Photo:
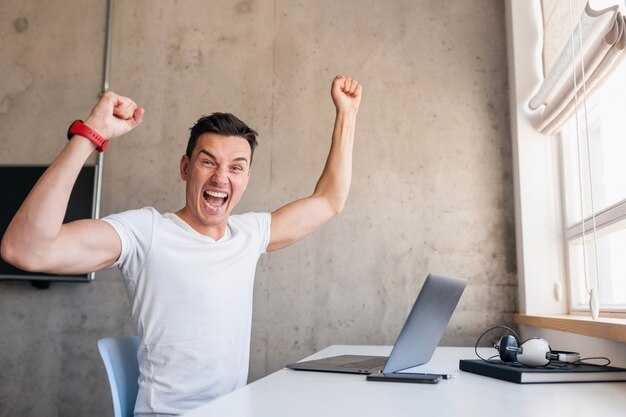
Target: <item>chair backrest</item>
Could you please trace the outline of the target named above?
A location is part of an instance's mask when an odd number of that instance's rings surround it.
[[[113,403],[114,413],[114,417],[133,417],[135,404],[138,390],[138,384],[139,370],[137,358],[137,353],[139,345],[139,339],[135,336],[123,336],[121,337],[111,337],[98,340],[98,347],[106,369],[109,381]]]

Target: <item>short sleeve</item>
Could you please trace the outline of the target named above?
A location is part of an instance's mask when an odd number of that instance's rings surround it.
[[[141,209],[128,211],[107,216],[101,219],[108,223],[115,229],[119,236],[121,241],[121,252],[120,256],[113,266],[118,267],[122,273],[125,279],[135,280],[139,272],[142,268],[144,264],[151,247],[154,227],[154,216],[158,214],[155,209],[150,207]]]
[[[271,235],[271,213],[256,213],[258,218],[259,225],[261,236],[261,244],[260,253],[267,253],[267,248],[269,244]]]
[[[244,214],[230,215],[229,224],[245,234],[248,240],[247,247],[255,250],[259,255],[265,253],[269,244],[270,239],[271,221],[271,213],[248,212]]]

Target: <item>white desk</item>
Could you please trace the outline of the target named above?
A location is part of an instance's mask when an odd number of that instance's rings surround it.
[[[525,416],[576,417],[600,417],[626,416],[626,383],[589,383],[521,385],[463,372],[458,370],[458,359],[475,359],[473,348],[439,347],[430,363],[412,369],[416,372],[448,373],[456,375],[454,379],[441,381],[437,384],[411,384],[366,381],[363,375],[336,374],[283,369],[192,411],[185,417],[236,416],[262,416],[266,417],[299,416],[375,416],[379,417],[404,416],[422,416],[445,417],[449,416],[480,417],[491,416],[506,417]],[[389,355],[391,348],[382,346],[331,346],[306,359],[314,359],[343,354]]]

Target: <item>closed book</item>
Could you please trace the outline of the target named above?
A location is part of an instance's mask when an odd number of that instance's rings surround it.
[[[614,367],[585,364],[579,364],[549,365],[546,367],[533,368],[517,364],[509,364],[498,361],[470,360],[460,360],[459,369],[463,371],[520,384],[533,383],[591,382],[626,382],[626,369]]]

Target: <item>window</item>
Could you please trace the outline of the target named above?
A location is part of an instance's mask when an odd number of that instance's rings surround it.
[[[569,280],[570,312],[588,310],[588,289],[599,286],[599,303],[602,311],[626,311],[626,98],[626,66],[623,62],[595,94],[587,98],[587,121],[589,136],[590,156],[587,152],[583,103],[579,105],[578,119],[580,142],[579,150],[576,138],[576,119],[572,116],[559,133],[561,161],[561,181],[563,192],[563,217],[567,273]],[[581,214],[581,188],[582,190],[585,220],[586,280],[584,275],[583,232]],[[591,217],[591,193],[593,197],[593,208],[596,215],[596,244],[594,248],[593,223]],[[597,250],[598,275],[596,275],[595,254]],[[589,158],[591,166],[591,188],[588,165]],[[582,177],[582,188],[579,182]]]
[[[574,252],[568,245],[577,243],[576,223],[580,224],[576,208],[577,197],[570,191],[577,188],[577,181],[567,163],[572,160],[570,142],[564,143],[568,127],[556,127],[557,135],[539,128],[543,122],[542,111],[529,109],[529,102],[545,79],[541,0],[528,1],[506,0],[507,38],[509,61],[509,91],[511,103],[511,132],[514,174],[517,263],[518,267],[519,313],[513,317],[524,337],[549,336],[552,343],[564,345],[572,343],[571,333],[592,337],[584,340],[584,344],[594,351],[607,353],[607,347],[613,348],[615,358],[624,357],[626,318],[623,300],[606,300],[605,295],[623,296],[624,290],[616,287],[623,284],[623,274],[606,259],[599,256],[601,263],[608,263],[613,271],[610,275],[603,274],[600,285],[602,309],[598,322],[591,321],[584,284],[580,277],[580,257],[572,256],[571,265],[569,254]],[[615,197],[613,191],[607,191],[604,210],[598,210],[598,241],[600,253],[607,254],[615,264],[626,257],[621,240],[626,228],[621,221],[626,218],[609,209],[623,200],[625,196]],[[604,92],[617,99],[623,99],[624,93],[614,87],[615,80],[624,79],[625,61],[609,79]],[[626,112],[615,109],[619,116],[610,120],[623,124],[626,120]],[[622,151],[607,152],[609,158],[626,156]],[[607,174],[603,178],[595,177],[596,181],[607,181],[608,177],[617,178]],[[591,99],[588,108],[590,114],[595,108]],[[610,184],[620,185],[622,175]],[[563,122],[575,123],[571,118],[563,117]],[[604,161],[602,169],[609,170],[609,164]],[[604,130],[606,122],[600,121],[599,126]],[[613,218],[605,222],[605,213]],[[604,110],[594,111],[604,117]],[[616,284],[612,289],[601,287]],[[607,340],[619,342],[608,345]],[[621,135],[626,142],[626,131]],[[596,102],[602,102],[598,95]],[[612,279],[605,283],[607,276]],[[550,2],[555,5],[563,2]]]

